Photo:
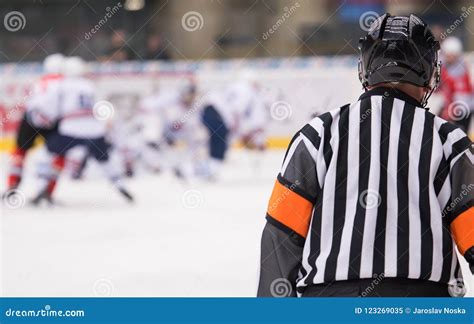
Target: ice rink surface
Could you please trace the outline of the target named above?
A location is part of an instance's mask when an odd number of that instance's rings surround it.
[[[62,178],[58,186],[57,199],[60,205],[53,208],[32,208],[27,204],[17,209],[3,207],[0,221],[1,241],[0,293],[4,296],[255,296],[258,277],[260,238],[265,221],[266,205],[284,154],[284,151],[271,151],[261,154],[242,151],[233,151],[217,183],[194,182],[182,183],[168,173],[157,175],[143,173],[128,181],[137,201],[133,206],[126,203],[91,164],[86,180],[78,181]],[[34,165],[30,165],[22,189],[27,200],[31,198],[35,190]],[[4,189],[7,157],[2,155],[2,193]],[[468,285],[474,287],[474,281],[469,274]]]

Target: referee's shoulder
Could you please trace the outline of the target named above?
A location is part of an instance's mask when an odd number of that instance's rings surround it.
[[[313,118],[299,130],[295,135],[293,139],[295,139],[300,136],[306,137],[313,145],[317,149],[319,149],[320,143],[325,134],[330,133],[331,126],[334,120],[338,120],[341,110],[349,106],[349,104],[343,106],[317,115],[313,115]]]
[[[436,116],[434,118],[434,128],[439,137],[440,140],[443,147],[444,155],[448,162],[452,161],[463,152],[473,146],[473,143],[467,134],[458,126],[440,117]]]
[[[321,114],[313,115],[314,117],[304,126],[306,127],[310,126],[311,127],[319,133],[324,133],[325,130],[329,130],[333,122],[333,121],[337,120],[343,109],[347,109],[350,105],[351,104],[347,104],[340,107],[331,110]]]
[[[434,127],[443,142],[457,140],[463,138],[469,138],[465,131],[455,124],[442,118],[438,116],[434,115]],[[432,114],[431,111],[427,113]]]

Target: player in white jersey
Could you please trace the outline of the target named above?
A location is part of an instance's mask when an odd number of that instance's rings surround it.
[[[202,113],[202,122],[208,131],[209,140],[208,144],[209,154],[208,175],[210,179],[215,178],[221,165],[224,160],[231,139],[241,140],[247,147],[253,147],[264,148],[264,126],[266,123],[266,116],[265,105],[261,96],[258,84],[253,73],[246,72],[240,81],[232,84],[221,92],[217,92],[210,94]]]
[[[120,171],[109,158],[109,146],[105,141],[106,125],[97,112],[104,108],[97,106],[96,102],[94,84],[83,76],[85,72],[85,64],[79,57],[71,57],[66,59],[64,66],[65,77],[56,94],[51,95],[59,99],[58,113],[57,117],[59,121],[58,132],[49,137],[47,144],[48,151],[54,156],[51,172],[47,173],[47,177],[43,179],[39,193],[32,203],[37,204],[44,200],[52,203],[52,195],[59,175],[64,166],[64,157],[68,150],[77,146],[83,146],[87,147],[89,154],[95,158],[104,169],[110,179],[118,190],[129,201],[133,201],[132,197],[123,185]]]
[[[31,92],[26,101],[25,108],[25,112],[19,127],[16,139],[16,146],[11,155],[11,165],[9,173],[7,186],[8,190],[5,194],[7,196],[13,195],[21,182],[26,155],[33,145],[38,137],[45,139],[56,130],[56,111],[57,103],[52,98],[51,93],[54,93],[61,82],[63,78],[61,71],[64,60],[64,57],[60,54],[52,54],[44,60],[43,65],[44,75],[34,84]]]
[[[199,138],[198,134],[200,125],[199,116],[197,112],[197,104],[195,103],[196,93],[196,86],[193,80],[186,80],[186,83],[177,89],[163,89],[157,93],[143,99],[139,105],[139,113],[138,117],[141,120],[143,129],[142,133],[144,146],[141,150],[140,154],[145,163],[151,164],[153,160],[159,160],[161,168],[165,168],[172,169],[177,176],[186,178],[194,175],[194,167],[193,165],[199,144]],[[149,151],[153,149],[155,155]],[[181,156],[182,152],[186,157]],[[179,143],[184,145],[175,145]],[[169,150],[172,146],[173,150]]]

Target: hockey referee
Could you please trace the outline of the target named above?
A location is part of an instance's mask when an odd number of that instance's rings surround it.
[[[418,16],[392,16],[385,14],[373,23],[367,35],[360,40],[359,78],[365,90],[357,102],[323,114],[309,122],[292,138],[270,199],[261,247],[261,265],[258,296],[297,296],[308,297],[404,296],[417,297],[462,295],[462,275],[456,251],[460,253],[474,270],[474,146],[462,130],[429,112],[425,107],[440,78],[439,44],[426,24]]]

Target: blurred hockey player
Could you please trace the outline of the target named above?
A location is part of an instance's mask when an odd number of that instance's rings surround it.
[[[459,126],[464,131],[467,133],[474,104],[473,93],[473,89],[470,77],[469,68],[463,57],[463,47],[461,41],[455,37],[448,37],[442,42],[441,47],[443,58],[443,64],[441,78],[440,92],[444,98],[444,105],[441,113],[441,117]]]
[[[158,161],[160,168],[171,169],[179,178],[188,178],[194,175],[194,164],[199,143],[199,138],[198,134],[200,125],[198,107],[196,100],[196,95],[197,91],[194,79],[187,79],[185,83],[174,89],[164,89],[153,95],[144,98],[139,104],[140,118],[142,122],[143,146],[140,153],[141,160],[151,166]],[[161,124],[161,128],[156,126]]]
[[[241,140],[246,147],[264,149],[265,141],[264,126],[266,123],[266,116],[265,105],[259,91],[259,85],[253,72],[247,70],[240,76],[240,80],[230,85],[221,92],[211,93],[203,108],[201,120],[208,131],[208,141],[209,159],[207,168],[204,172],[210,180],[215,179],[224,160],[230,143],[232,139]]]
[[[46,57],[43,63],[43,67],[44,75],[33,85],[33,89],[25,105],[26,109],[19,127],[16,139],[16,146],[11,155],[11,164],[8,179],[7,190],[6,195],[14,194],[15,190],[19,187],[22,177],[25,159],[27,153],[33,146],[37,137],[45,138],[56,130],[56,111],[57,103],[48,99],[51,99],[50,93],[55,92],[60,83],[63,78],[61,71],[64,60],[63,54],[53,54]]]
[[[124,186],[119,168],[112,161],[109,157],[109,147],[105,141],[106,125],[103,119],[99,118],[105,109],[114,109],[105,103],[105,107],[99,107],[101,102],[96,103],[94,83],[84,77],[85,71],[85,63],[79,57],[70,57],[64,61],[64,79],[55,95],[60,99],[57,117],[59,121],[57,133],[53,134],[48,138],[47,145],[48,150],[53,157],[50,172],[46,172],[41,179],[41,186],[38,194],[32,202],[36,205],[44,201],[52,203],[52,196],[60,173],[64,167],[64,162],[67,151],[77,146],[83,146],[87,148],[90,155],[96,159],[118,191],[129,201],[133,201],[133,197]]]
[[[133,177],[135,173],[135,162],[139,156],[139,148],[142,146],[140,124],[137,117],[135,118],[136,111],[128,113],[124,112],[126,109],[122,109],[120,114],[115,115],[113,121],[108,129],[108,132],[106,138],[111,144],[113,152],[118,158],[124,174],[128,177]],[[81,178],[87,159],[83,159],[79,164],[73,174],[73,178]],[[135,111],[135,106],[131,106]]]

